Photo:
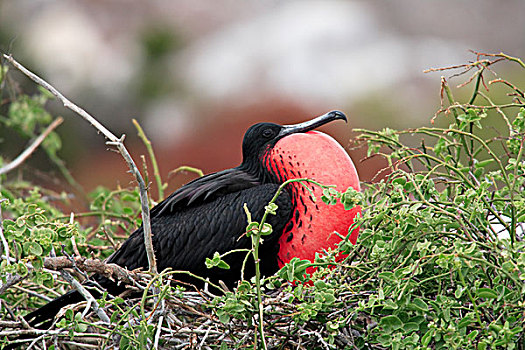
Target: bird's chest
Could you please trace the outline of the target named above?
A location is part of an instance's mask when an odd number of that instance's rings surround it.
[[[313,261],[316,253],[334,247],[341,240],[341,236],[346,236],[359,207],[346,211],[342,204],[329,205],[322,202],[321,198],[323,189],[318,185],[304,181],[300,183],[296,182],[289,184],[289,189],[292,195],[293,209],[293,214],[279,240],[278,265],[282,266],[294,257]],[[311,179],[323,185],[335,185],[337,190],[343,192],[350,186],[359,191],[359,183],[354,166],[347,153],[332,139],[321,133],[296,134],[279,142],[266,160],[267,167],[275,176],[278,182],[282,183],[287,180],[294,179]]]
[[[348,228],[353,222],[353,216],[347,210],[346,212],[341,204],[329,205],[321,201],[322,190],[319,186],[309,183],[305,183],[305,185],[298,184],[294,185],[294,207],[292,217],[286,226],[282,235],[279,241],[279,252],[278,257],[280,268],[294,257],[301,259],[314,260],[315,254],[329,248],[334,248],[336,244],[341,240],[340,235],[346,235]]]

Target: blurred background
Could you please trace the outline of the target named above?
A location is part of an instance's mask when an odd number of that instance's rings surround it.
[[[183,165],[197,167],[206,173],[235,166],[240,162],[242,137],[247,127],[256,122],[297,123],[334,109],[343,110],[349,117],[349,124],[335,123],[322,129],[335,137],[350,151],[362,179],[369,181],[382,164],[363,160],[364,150],[351,150],[352,128],[405,128],[427,125],[440,104],[440,74],[451,76],[451,72],[423,74],[424,69],[460,64],[477,58],[469,49],[484,52],[505,52],[514,56],[525,56],[525,0],[430,0],[352,1],[158,0],[154,1],[104,0],[64,1],[42,0],[0,0],[0,51],[10,53],[27,67],[39,74],[76,103],[83,107],[116,134],[127,134],[126,145],[137,161],[145,150],[131,122],[136,117],[155,146],[162,176],[166,179],[169,171]],[[53,103],[49,105],[55,115],[63,115],[66,121],[58,128],[64,144],[60,153],[76,178],[88,192],[99,184],[114,187],[117,183],[126,186],[133,180],[120,156],[107,150],[102,137],[84,121]],[[44,172],[56,172],[42,154],[35,154],[26,166]],[[14,158],[26,145],[1,142],[0,153]],[[170,178],[170,190],[193,178],[193,173]],[[28,91],[35,91],[35,86],[20,77],[20,84]]]

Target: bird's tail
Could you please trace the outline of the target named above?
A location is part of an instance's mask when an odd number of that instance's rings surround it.
[[[86,299],[76,290],[72,290],[58,297],[32,312],[24,316],[25,321],[31,326],[38,329],[48,329],[51,327],[56,316],[63,307],[84,301]],[[119,284],[101,275],[96,274],[91,276],[92,280],[86,281],[82,285],[87,288],[93,297],[96,299],[101,297],[101,290],[105,290],[111,295],[118,295],[127,289],[124,284]],[[19,341],[8,345],[1,350],[13,349],[22,345]],[[19,336],[12,340],[20,340],[30,338],[30,336]]]
[[[58,297],[34,311],[24,316],[24,318],[30,326],[41,329],[46,329],[50,327],[52,323],[54,318],[62,308],[68,305],[74,304],[85,300],[79,292],[75,290],[71,290],[63,295]]]
[[[36,310],[24,316],[24,318],[30,326],[41,329],[46,329],[50,327],[55,317],[62,308],[66,306],[84,301],[86,299],[76,290],[72,290],[58,297]],[[103,276],[97,275],[93,275],[91,280],[83,282],[83,286],[87,288],[93,297],[96,299],[101,297],[100,289],[95,287],[100,287],[104,290],[108,291],[110,295],[117,295],[121,293],[126,289],[125,285],[116,283]]]
[[[84,299],[80,293],[76,290],[72,290],[58,297],[34,311],[23,317],[29,325],[35,328],[42,329],[46,329],[50,328],[56,315],[65,306],[80,302]],[[12,342],[4,347],[3,350],[10,350],[22,347],[24,343],[20,341],[34,337],[30,335],[22,335],[10,340]]]

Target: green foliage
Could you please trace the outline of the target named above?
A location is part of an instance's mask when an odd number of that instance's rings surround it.
[[[12,204],[8,201],[5,201],[5,209],[13,211],[16,215],[16,220],[7,219],[3,221],[4,233],[9,243],[13,245],[18,254],[17,258],[38,257],[48,255],[52,248],[58,248],[60,244],[64,244],[71,237],[78,234],[78,230],[76,225],[62,222],[52,219],[52,214],[53,210],[49,210],[49,206],[42,199],[42,195],[39,191],[39,187],[34,187],[29,194],[29,196],[24,198],[14,198]]]
[[[312,266],[312,263],[308,260],[301,260],[296,257],[293,257],[290,262],[281,268],[277,274],[281,279],[286,280],[290,282],[297,281],[304,282],[309,277],[306,273],[306,269]]]
[[[9,106],[7,117],[1,118],[5,126],[17,131],[22,137],[29,138],[33,138],[37,136],[41,128],[42,128],[51,122],[53,118],[45,108],[45,105],[51,96],[44,89],[40,89],[40,94],[32,96],[24,95],[19,95],[16,100],[12,101]],[[55,132],[51,132],[41,145],[49,155],[54,158],[57,152],[62,146],[60,138]]]
[[[257,311],[256,304],[257,306],[257,294],[252,284],[247,281],[242,281],[238,287],[235,293],[230,292],[226,292],[225,295],[214,298],[211,303],[210,306],[214,309],[217,316],[222,323],[227,324],[233,317],[242,320],[250,320]]]
[[[89,211],[80,216],[87,217],[98,217],[98,224],[89,233],[87,237],[92,245],[103,246],[109,243],[115,247],[118,241],[129,236],[134,229],[141,224],[140,209],[140,202],[138,189],[120,189],[112,191],[103,187],[99,187],[88,195],[90,201]],[[103,250],[97,252],[102,257],[107,257],[112,251]]]
[[[360,130],[359,140],[368,146],[368,155],[382,154],[389,166],[360,192],[350,189],[343,193],[324,185],[321,200],[328,204],[342,203],[347,210],[359,204],[363,210],[349,232],[360,226],[360,237],[354,247],[345,236],[337,249],[318,254],[314,262],[294,258],[275,275],[241,281],[236,289],[217,296],[170,284],[179,272],[167,270],[134,285],[143,297],[136,299],[112,298],[105,293],[99,303],[113,321],[110,325],[101,324],[96,316],[81,309],[68,309],[57,325],[60,341],[79,340],[81,336],[98,338],[103,346],[119,346],[123,348],[152,348],[156,341],[161,348],[208,346],[212,348],[272,348],[443,349],[525,349],[524,329],[525,317],[525,243],[522,225],[525,221],[525,164],[523,160],[525,128],[525,107],[522,90],[508,82],[494,81],[509,89],[510,102],[496,104],[480,82],[487,67],[497,62],[514,62],[525,68],[520,60],[503,55],[496,56],[505,60],[481,60],[464,66],[477,69],[472,77],[474,91],[469,101],[457,101],[444,78],[441,87],[446,101],[432,120],[433,126],[401,131],[386,128],[381,131]],[[89,208],[70,217],[68,197],[18,180],[6,182],[2,187],[3,230],[13,262],[1,261],[0,274],[4,283],[13,274],[26,277],[19,285],[33,292],[53,296],[48,287],[65,290],[41,264],[50,252],[73,254],[72,238],[82,255],[103,258],[140,223],[137,190],[97,188],[88,198]],[[43,109],[46,96],[19,97],[10,108],[10,116],[26,120],[27,124],[10,124],[31,138],[52,118]],[[258,247],[273,228],[265,223],[266,217],[279,210],[272,199],[261,222],[253,222],[247,209],[247,236],[252,239],[252,248],[210,256],[205,263],[210,267],[229,268],[223,259],[226,254],[240,253],[258,263]],[[14,313],[23,314],[44,301],[10,288],[1,297]],[[2,308],[3,318],[12,319]]]
[[[2,207],[3,211],[13,215],[13,219],[5,219],[2,223],[3,233],[11,252],[10,258],[15,259],[14,263],[3,258],[0,264],[0,277],[4,283],[9,274],[16,273],[25,277],[29,275],[34,282],[49,287],[53,287],[53,278],[50,273],[42,270],[44,257],[49,255],[52,249],[60,251],[62,246],[70,246],[70,238],[79,236],[79,229],[76,223],[71,224],[57,219],[57,215],[62,215],[60,211],[50,205],[39,187],[35,186],[28,189],[23,196],[18,196],[16,192],[3,187],[0,191],[3,198]],[[34,269],[29,269],[26,263],[30,262]]]
[[[22,138],[31,140],[37,137],[53,119],[51,115],[46,109],[46,103],[54,97],[46,90],[39,87],[39,93],[32,96],[21,94],[16,95],[10,102],[5,115],[0,115],[0,123],[7,128],[14,131],[19,134]],[[80,185],[76,182],[58,153],[62,147],[62,143],[61,139],[56,131],[51,131],[46,137],[40,146],[44,151],[50,160],[58,169],[71,187],[78,191],[82,192]],[[6,72],[7,67],[0,67],[0,69]]]
[[[440,111],[455,118],[446,128],[428,127],[405,131],[386,130],[381,132],[362,131],[360,138],[368,143],[370,149],[383,152],[393,170],[385,179],[364,189],[365,202],[359,224],[362,230],[358,247],[350,247],[350,253],[359,251],[361,256],[348,271],[352,289],[357,293],[367,291],[371,293],[366,300],[359,300],[357,311],[378,326],[363,331],[363,343],[395,349],[405,348],[422,349],[429,347],[459,349],[474,348],[524,348],[524,342],[525,244],[520,223],[524,223],[525,201],[522,194],[525,184],[525,166],[523,160],[524,108],[503,111],[492,106],[465,106],[450,99],[450,107]],[[493,135],[481,137],[476,131],[502,117],[508,129],[492,128]],[[420,147],[414,147],[412,140],[400,142],[401,137],[413,136],[422,139]],[[500,152],[506,145],[508,152]],[[449,90],[445,82],[442,89]]]

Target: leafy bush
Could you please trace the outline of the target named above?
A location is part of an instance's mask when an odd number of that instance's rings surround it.
[[[386,129],[379,131],[360,130],[359,140],[368,147],[369,156],[383,156],[389,164],[374,183],[364,184],[362,194],[351,190],[343,194],[326,187],[322,200],[328,203],[342,202],[350,207],[359,202],[363,211],[356,224],[362,228],[356,247],[345,239],[336,249],[319,254],[313,265],[318,268],[312,275],[304,274],[310,262],[294,259],[275,275],[262,280],[242,281],[237,289],[218,296],[170,284],[180,272],[166,271],[152,277],[143,277],[136,284],[143,296],[138,300],[102,297],[100,305],[115,322],[103,325],[95,315],[77,307],[67,310],[57,326],[46,332],[26,332],[40,345],[45,338],[52,344],[87,344],[105,347],[138,348],[161,347],[165,348],[204,347],[225,349],[264,346],[271,348],[429,349],[525,349],[524,329],[525,319],[525,246],[522,226],[525,221],[525,164],[523,160],[525,124],[525,95],[517,83],[498,78],[486,83],[487,72],[493,75],[495,64],[516,64],[525,69],[522,60],[501,54],[480,55],[477,61],[459,67],[472,74],[458,89],[458,93],[473,86],[472,94],[463,101],[455,99],[446,79],[441,80],[442,107],[433,118],[431,126],[401,131]],[[133,227],[139,208],[137,191],[99,189],[90,196],[90,211],[72,216],[63,214],[68,195],[50,195],[45,189],[3,177],[2,184],[3,233],[14,261],[8,264],[5,258],[0,266],[1,281],[10,288],[1,287],[2,317],[0,335],[5,343],[25,329],[15,316],[44,303],[46,296],[54,297],[55,272],[44,268],[44,259],[52,250],[66,254],[105,257],[108,253],[107,245],[116,245]],[[500,86],[509,94],[494,98],[488,88]],[[221,256],[210,257],[209,263],[221,267]],[[15,285],[8,284],[14,276],[22,276]],[[96,223],[82,221],[87,217],[97,218]],[[21,96],[21,101],[40,99]],[[258,328],[262,315],[264,328]]]
[[[385,179],[366,188],[364,213],[360,221],[362,229],[358,247],[349,247],[356,258],[344,271],[355,294],[369,292],[368,298],[357,302],[356,317],[364,314],[375,327],[363,329],[362,344],[399,348],[444,348],[465,349],[524,348],[523,327],[524,322],[525,260],[522,224],[525,218],[523,144],[525,129],[525,111],[522,91],[510,83],[499,78],[488,84],[505,84],[514,102],[496,105],[482,90],[483,73],[493,62],[486,59],[464,66],[465,69],[477,68],[473,76],[475,88],[468,104],[455,101],[446,81],[442,79],[442,89],[450,105],[438,111],[433,121],[443,117],[451,121],[446,127],[424,127],[399,132],[387,129],[377,132],[363,130],[360,139],[368,143],[370,155],[382,151],[393,171]],[[474,100],[488,103],[474,106]],[[421,140],[419,146],[414,146],[416,137]],[[514,60],[524,68],[522,61]]]

